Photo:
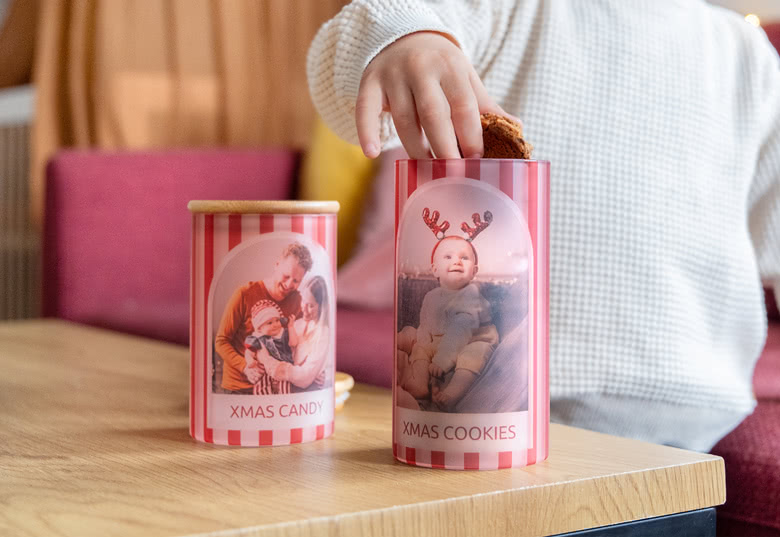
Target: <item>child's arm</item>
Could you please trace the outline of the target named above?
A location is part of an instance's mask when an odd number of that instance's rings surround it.
[[[464,157],[481,156],[483,148],[479,112],[504,113],[488,94],[480,79],[495,58],[513,21],[521,17],[522,4],[511,0],[453,0],[446,3],[421,0],[390,2],[383,0],[355,0],[321,28],[313,42],[308,55],[307,70],[313,100],[321,116],[336,133],[353,143],[359,141],[365,154],[372,158],[378,155],[382,144],[394,138],[396,128],[401,141],[411,158],[426,158],[432,152],[440,158],[459,158],[458,141]],[[517,51],[518,68],[522,57],[521,51]]]
[[[260,380],[262,372],[261,366],[257,359],[256,352],[247,347],[244,353],[244,358],[246,365],[243,370],[243,372],[249,382],[253,384]]]
[[[227,367],[231,367],[237,371],[243,371],[246,367],[246,363],[240,347],[234,348],[233,340],[236,334],[241,328],[247,313],[244,307],[244,293],[248,286],[243,286],[235,291],[224,310],[217,332],[215,340],[215,350],[223,360]]]
[[[288,343],[291,348],[297,347],[299,338],[297,331],[295,327],[295,322],[296,318],[293,314],[288,317],[287,327],[288,333]]]
[[[267,364],[273,366],[272,372],[266,365],[266,372],[278,380],[288,381],[300,388],[308,388],[316,379],[329,359],[329,338],[328,331],[326,330],[321,333],[316,345],[311,353],[302,359],[297,359],[302,365],[294,365],[286,362],[270,359],[274,364]],[[262,353],[259,353],[261,362],[265,364]]]

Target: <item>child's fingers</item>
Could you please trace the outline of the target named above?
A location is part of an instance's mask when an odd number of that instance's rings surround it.
[[[361,83],[356,104],[356,124],[359,140],[364,154],[371,159],[378,156],[380,152],[379,132],[380,128],[380,116],[382,111],[383,91],[378,81],[373,77],[364,77]]]
[[[470,82],[477,100],[480,115],[481,113],[491,113],[508,117],[517,123],[522,127],[522,121],[517,117],[507,113],[499,106],[495,102],[488,92],[481,80],[474,70],[472,69],[469,75]]]
[[[481,80],[474,70],[472,68],[469,73],[469,80],[472,88],[477,100],[479,111],[481,113],[493,113],[498,114],[503,112],[501,109],[490,96]]]
[[[481,158],[483,151],[482,131],[477,100],[473,89],[467,78],[458,75],[444,80],[441,85],[449,103],[452,121],[462,155],[466,158]]]
[[[410,158],[419,159],[430,158],[431,154],[422,132],[417,116],[413,97],[408,87],[404,85],[397,85],[389,90],[387,94],[391,113],[395,127],[400,139]]]
[[[457,146],[457,142],[452,123],[449,106],[439,84],[424,83],[416,85],[413,90],[417,113],[420,123],[429,142],[433,153],[436,158],[459,158],[460,156]]]

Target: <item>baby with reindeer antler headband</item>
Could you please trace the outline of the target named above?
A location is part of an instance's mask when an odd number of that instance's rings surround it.
[[[439,223],[440,212],[424,208],[422,218],[437,239],[431,254],[431,271],[440,284],[425,295],[420,312],[420,324],[417,329],[407,326],[398,335],[398,379],[400,387],[417,400],[430,398],[441,410],[452,410],[484,368],[500,338],[491,317],[490,305],[473,282],[478,270],[478,257],[473,242],[492,222],[494,216],[486,210],[481,218],[477,212],[472,215],[473,227],[464,222],[460,226],[466,237],[446,234],[450,224],[446,220]]]

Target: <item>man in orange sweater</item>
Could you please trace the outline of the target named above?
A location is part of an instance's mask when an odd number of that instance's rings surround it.
[[[301,311],[301,296],[297,290],[305,275],[312,267],[312,258],[308,249],[302,244],[295,242],[287,246],[277,262],[271,275],[263,280],[250,282],[236,290],[225,308],[215,339],[215,350],[224,361],[221,386],[227,393],[242,394],[253,394],[253,384],[260,378],[263,371],[257,367],[247,366],[244,356],[244,340],[252,332],[251,315],[252,306],[261,300],[272,300],[279,306],[286,317],[293,315],[299,318]]]

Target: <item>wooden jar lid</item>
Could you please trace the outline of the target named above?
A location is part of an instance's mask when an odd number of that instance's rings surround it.
[[[315,201],[281,200],[255,201],[247,200],[193,200],[188,203],[188,209],[194,213],[246,214],[312,214],[337,213],[340,207],[338,201]]]

